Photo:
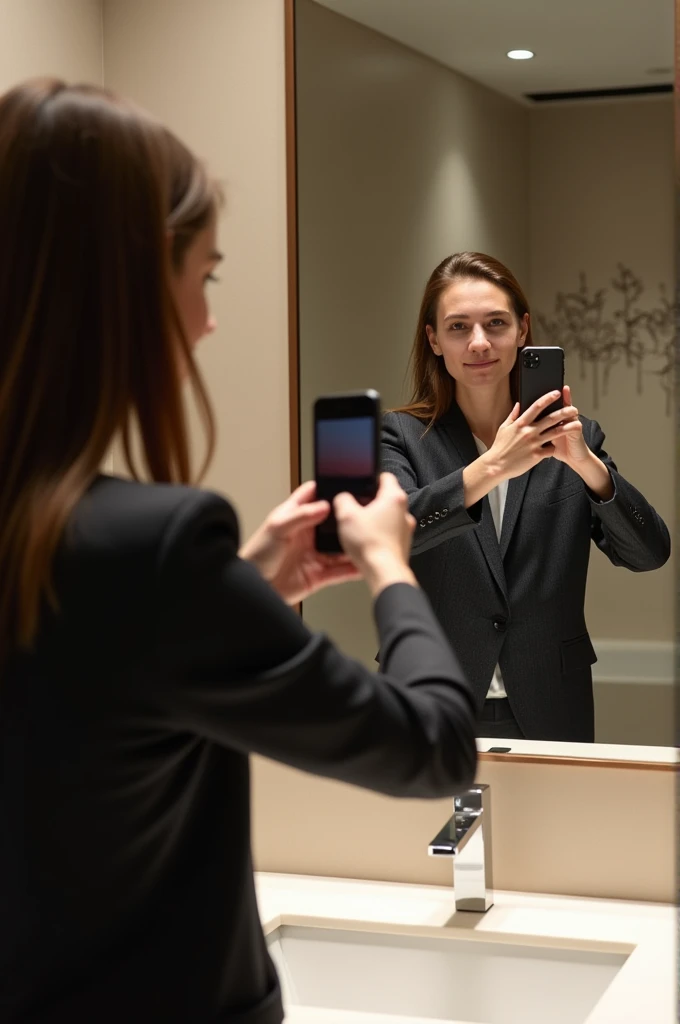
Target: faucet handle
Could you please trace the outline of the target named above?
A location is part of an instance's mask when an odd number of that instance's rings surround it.
[[[486,784],[479,784],[454,797],[454,814],[430,843],[428,849],[429,855],[453,856],[467,843],[483,819],[483,811],[488,811],[485,816],[487,832],[490,831],[489,811],[490,787]]]
[[[473,814],[482,812],[489,788],[488,784],[480,783],[459,794],[454,797],[454,812],[457,814]]]

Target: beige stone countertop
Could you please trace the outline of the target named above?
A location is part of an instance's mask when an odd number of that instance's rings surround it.
[[[486,914],[455,913],[453,888],[280,874],[258,873],[256,879],[260,915],[266,935],[285,924],[366,930],[369,925],[384,933],[432,935],[454,932],[463,939],[531,940],[532,944],[578,948],[589,943],[613,952],[629,951],[627,960],[588,1017],[586,1024],[673,1024],[676,1020],[676,908],[670,905],[505,892],[495,892],[495,903]],[[350,1024],[422,1024],[418,1018],[296,1007],[288,1011],[287,1024]]]

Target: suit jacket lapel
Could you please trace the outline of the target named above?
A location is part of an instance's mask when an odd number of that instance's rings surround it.
[[[502,594],[507,598],[507,585],[504,572],[500,548],[488,500],[485,496],[483,500],[483,509],[480,523],[473,532],[482,550],[490,571]],[[457,452],[463,466],[468,465],[480,456],[472,433],[466,420],[455,401],[446,415],[440,421]],[[501,539],[505,531],[505,517],[507,517],[510,498],[510,488],[508,488]]]
[[[509,480],[500,539],[500,557],[504,560],[517,521],[531,472],[526,472],[519,477]]]

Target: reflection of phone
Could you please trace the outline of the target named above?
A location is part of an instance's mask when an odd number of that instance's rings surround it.
[[[563,408],[562,390],[564,385],[564,350],[559,347],[538,346],[521,349],[519,353],[519,391],[520,413],[524,413],[533,403],[550,392],[560,390],[560,398],[550,405],[537,417],[537,421],[554,411]]]
[[[340,492],[348,492],[365,505],[377,495],[379,466],[380,397],[375,390],[318,397],[314,407],[314,457],[317,498],[330,501]],[[335,518],[332,512],[329,518],[316,529],[316,549],[323,552],[342,552],[337,532]]]
[[[496,753],[507,753],[511,751],[511,747],[503,747],[497,746],[489,748],[487,752]]]

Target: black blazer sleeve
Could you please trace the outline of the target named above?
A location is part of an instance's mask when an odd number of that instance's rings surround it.
[[[591,535],[598,548],[617,566],[622,566],[634,571],[649,571],[660,567],[668,560],[670,553],[670,537],[667,527],[656,511],[636,488],[621,476],[613,460],[603,448],[605,435],[597,421],[590,421],[590,433],[586,439],[589,447],[602,461],[609,470],[615,490],[613,497],[605,503],[586,488],[591,504]]]
[[[408,449],[401,423],[400,413],[386,413],[383,418],[381,442],[381,467],[384,471],[393,473],[408,496],[410,513],[416,518],[417,524],[412,546],[412,555],[421,553],[478,525],[482,512],[482,501],[468,508],[464,505],[463,466],[423,487],[418,486],[416,470]]]
[[[422,592],[407,585],[394,585],[383,592],[376,603],[375,614],[384,656],[384,676],[378,676],[339,652],[326,637],[312,634],[250,564],[237,557],[238,527],[230,505],[213,494],[193,492],[175,514],[166,534],[159,560],[156,649],[160,664],[154,699],[176,726],[245,752],[255,752],[304,770],[396,796],[439,797],[452,794],[473,782],[476,763],[473,702],[460,668]]]

